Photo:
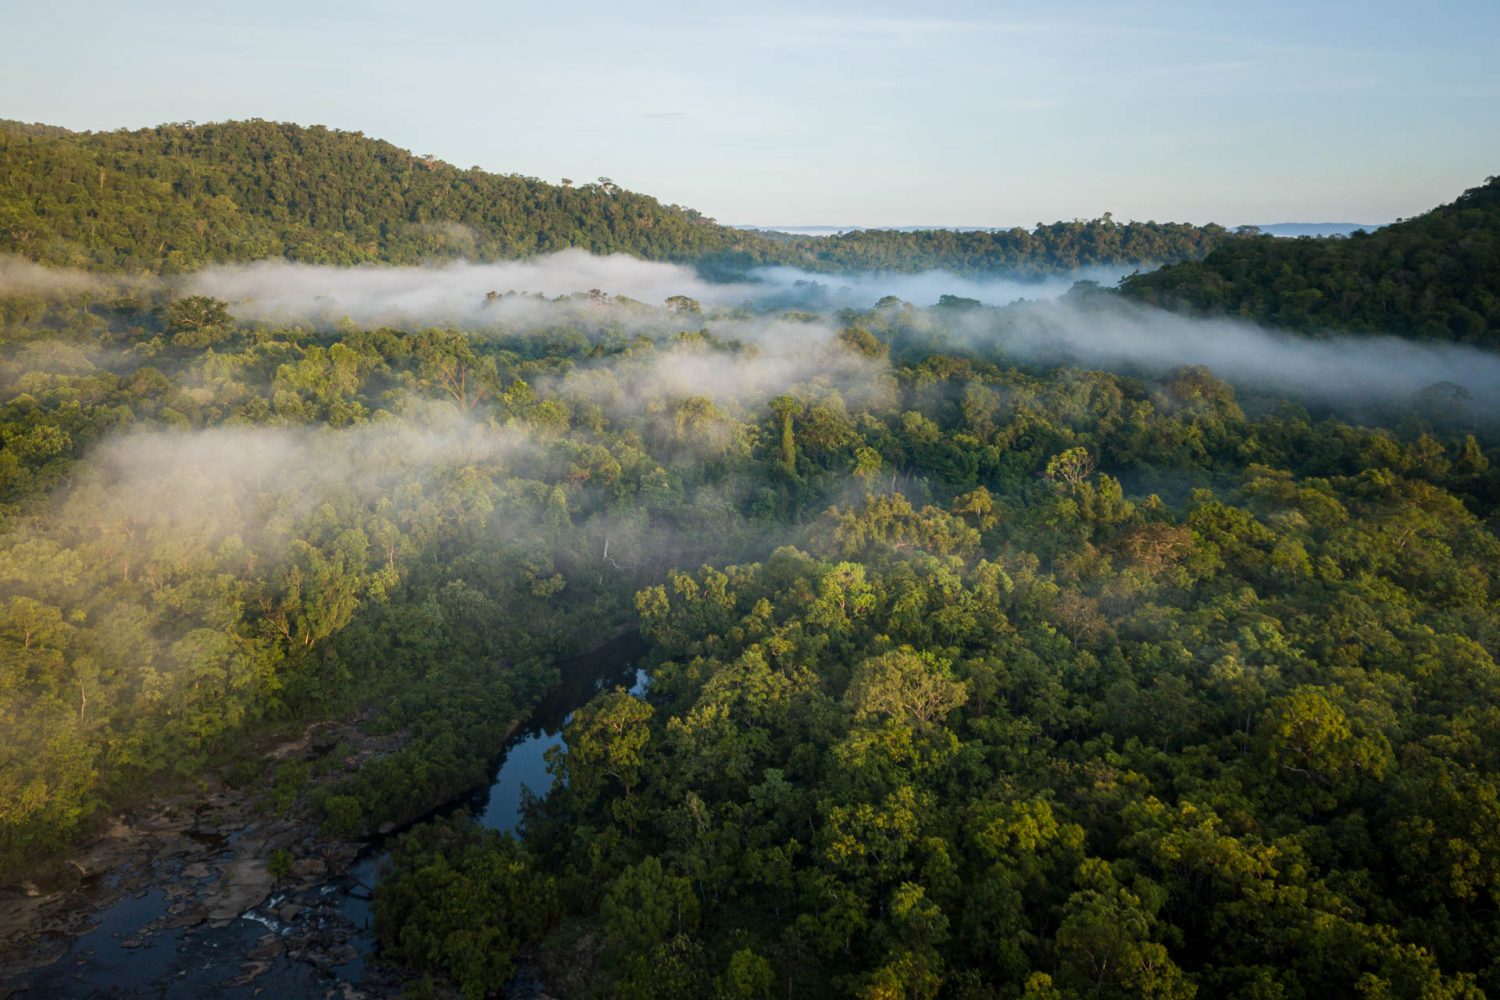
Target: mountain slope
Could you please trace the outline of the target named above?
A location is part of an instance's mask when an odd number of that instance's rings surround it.
[[[758,264],[791,264],[817,271],[945,269],[970,274],[1000,271],[1043,274],[1096,265],[1129,267],[1198,258],[1233,236],[1221,227],[1091,220],[988,233],[866,232],[825,239],[796,238],[723,227],[697,213],[610,184],[552,185],[530,177],[466,170],[351,132],[254,120],[202,125],[168,125],[132,132],[76,133],[50,126],[0,122],[0,250],[43,263],[129,271],[180,272],[208,263],[278,257],[329,264],[409,263],[442,258],[504,259],[576,247],[597,253],[626,252],[649,259],[692,262],[709,275],[733,277]]]
[[[726,251],[759,250],[759,241],[687,211],[611,185],[557,186],[526,177],[463,170],[354,133],[258,121],[193,126],[171,125],[133,132],[60,134],[0,126],[0,248],[41,262],[131,270],[178,271],[210,262],[280,256],[319,263],[413,262],[437,256],[514,257],[576,246],[598,253],[626,251],[652,259],[692,259]]]
[[[1121,286],[1127,296],[1164,307],[1213,314],[1235,315],[1303,331],[1340,330],[1465,341],[1493,346],[1500,343],[1500,177],[1467,191],[1452,203],[1372,233],[1356,233],[1344,240],[1286,239],[1264,236],[1235,240],[1216,249],[1204,259],[1130,277]]]

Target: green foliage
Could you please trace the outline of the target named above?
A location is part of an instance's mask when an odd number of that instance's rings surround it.
[[[624,870],[606,889],[600,905],[600,913],[610,945],[623,956],[646,952],[673,937],[696,928],[698,904],[688,879],[665,872],[658,858],[648,857],[640,863]]]
[[[940,269],[962,274],[1001,272],[1040,274],[1130,263],[1151,266],[1200,258],[1215,248],[1233,242],[1238,237],[1218,225],[1195,227],[1187,224],[1144,222],[1117,223],[1107,214],[1099,220],[1041,223],[1031,230],[1018,228],[994,231],[921,230],[917,231],[863,230],[791,243],[820,268],[836,271],[908,271]]]
[[[1054,422],[1029,449],[1023,476],[993,465],[981,491],[918,463],[951,499],[952,514],[890,494],[827,512],[806,532],[815,554],[782,548],[760,563],[677,573],[636,596],[654,662],[648,708],[635,708],[629,785],[593,779],[560,786],[528,816],[528,843],[566,884],[610,884],[603,901],[580,891],[569,906],[636,957],[683,933],[720,969],[749,948],[793,996],[1111,996],[1470,995],[1493,984],[1494,941],[1484,909],[1494,897],[1488,846],[1495,753],[1500,696],[1493,656],[1496,539],[1481,517],[1493,499],[1457,500],[1387,446],[1386,432],[1268,417],[1251,420],[1201,371],[1163,379],[1161,416],[1115,422],[1120,399],[1099,385],[1075,416],[1061,416],[1079,398],[1055,376],[1029,401]],[[1144,474],[1133,435],[1202,433],[1200,458],[1177,457],[1178,470],[1216,470],[1175,506],[1156,496],[1126,497],[1121,477]],[[942,432],[1003,439],[1005,422],[935,406]],[[596,969],[594,993],[638,989],[643,966],[621,957]],[[927,435],[909,409],[916,391],[887,415],[884,434]],[[691,890],[695,930],[663,916]],[[1244,463],[1250,437],[1285,467]],[[638,941],[622,913],[658,915]],[[976,398],[937,381],[933,399]],[[720,994],[738,995],[727,971],[715,980]],[[1474,450],[1458,436],[1443,451]],[[995,374],[1012,394],[1024,383]]]
[[[723,974],[715,981],[715,996],[727,1000],[769,1000],[775,981],[775,974],[770,962],[747,947],[733,953]]]
[[[291,874],[294,862],[294,858],[291,852],[285,849],[279,849],[272,852],[268,864],[268,871],[276,880]]]
[[[756,238],[613,185],[553,186],[533,178],[462,169],[353,133],[260,121],[165,126],[133,132],[36,134],[0,124],[0,248],[40,262],[177,273],[213,261],[283,257],[314,263],[415,262],[436,257],[504,258],[578,247],[597,253],[628,251],[651,259],[679,259],[760,249]]]
[[[1465,192],[1451,204],[1375,231],[1334,239],[1256,237],[1225,242],[1202,259],[1128,277],[1121,286],[1127,296],[1159,306],[1246,317],[1302,331],[1339,330],[1469,342],[1493,347],[1500,342],[1500,178],[1493,178]]]
[[[75,843],[106,815],[226,759],[269,808],[318,814],[330,835],[357,836],[412,818],[482,783],[508,731],[558,678],[555,661],[637,620],[648,646],[649,692],[601,691],[571,717],[550,767],[564,780],[526,811],[524,846],[458,821],[418,826],[397,851],[376,903],[384,955],[473,996],[495,991],[524,956],[583,996],[1475,996],[1500,990],[1493,914],[1500,901],[1500,700],[1496,442],[1492,428],[1404,416],[1387,427],[1355,425],[1235,390],[1201,368],[1146,379],[1070,369],[1034,371],[940,344],[961,303],[920,311],[893,302],[841,317],[833,349],[885,367],[862,398],[816,378],[776,396],[640,395],[627,366],[674,349],[740,351],[670,331],[639,335],[628,306],[598,301],[599,324],[539,333],[298,329],[229,323],[213,301],[81,298],[0,299],[0,865],[14,873]],[[364,742],[263,757],[318,719],[365,727]],[[592,392],[568,396],[558,385],[586,367]]]
[[[911,725],[923,728],[942,721],[951,711],[961,706],[966,698],[966,684],[953,678],[950,665],[928,653],[922,655],[908,646],[867,660],[855,668],[845,699],[855,719],[894,718]]]
[[[598,254],[621,252],[656,260],[694,261],[711,277],[735,278],[757,263],[794,264],[820,271],[944,269],[961,273],[1017,271],[1039,275],[1089,266],[1156,263],[1196,258],[1234,237],[1221,227],[1154,223],[1070,222],[991,233],[864,231],[823,239],[765,235],[721,226],[690,209],[665,205],[612,183],[552,185],[531,177],[466,170],[351,132],[253,120],[199,125],[167,125],[136,131],[85,133],[0,122],[0,250],[46,264],[174,273],[214,262],[280,257],[319,264],[414,263],[440,258],[504,259],[578,247]],[[177,341],[184,346],[207,346],[221,328],[199,327]],[[672,308],[691,316],[698,303],[677,295]]]
[[[438,970],[453,980],[467,999],[495,994],[513,974],[516,954],[544,936],[555,917],[552,880],[534,870],[527,854],[509,838],[481,828],[465,817],[421,826],[401,839],[393,855],[394,871],[383,879],[375,906],[375,931],[383,954],[417,971]]]

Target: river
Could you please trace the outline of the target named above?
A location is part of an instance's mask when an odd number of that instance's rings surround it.
[[[66,998],[102,996],[232,1000],[254,997],[352,997],[395,995],[396,984],[371,959],[375,956],[371,895],[387,857],[390,837],[373,839],[344,873],[292,895],[272,895],[225,926],[171,926],[171,895],[156,882],[183,879],[183,858],[161,858],[149,870],[111,872],[100,879],[99,895],[113,900],[100,907],[93,928],[65,942],[60,959],[15,981],[0,973],[0,996]],[[643,695],[648,677],[636,667],[645,645],[634,631],[588,653],[559,662],[560,680],[501,751],[487,787],[438,809],[438,814],[467,809],[486,827],[519,834],[524,789],[544,796],[553,782],[544,760],[546,750],[563,744],[561,732],[572,712],[600,691],[622,686]],[[317,961],[290,957],[293,942],[318,942]]]

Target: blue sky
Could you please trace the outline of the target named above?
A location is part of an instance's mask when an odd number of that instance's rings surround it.
[[[585,181],[600,176],[736,224],[1009,225],[1097,215],[1203,222],[1382,221],[1419,212],[1500,171],[1500,0],[1186,3],[952,2],[660,3],[361,2],[176,0],[0,0],[0,116],[91,129],[257,117],[358,130],[466,167]]]

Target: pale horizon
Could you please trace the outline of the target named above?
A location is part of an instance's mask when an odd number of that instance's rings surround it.
[[[1417,11],[1402,3],[1274,2],[1232,7],[1157,2],[1124,8],[1093,2],[1007,4],[1002,14],[976,0],[930,4],[919,17],[895,3],[772,4],[748,13],[735,4],[709,3],[689,12],[656,1],[631,7],[576,3],[564,19],[524,5],[444,0],[420,9],[386,0],[360,5],[357,17],[327,3],[274,0],[252,7],[155,0],[126,5],[79,0],[64,5],[11,7],[0,18],[14,51],[0,68],[0,117],[92,130],[255,118],[357,131],[465,167],[585,183],[599,176],[734,225],[1005,228],[1112,213],[1115,218],[1233,225],[1326,220],[1381,223],[1423,212],[1500,172],[1500,66],[1490,52],[1500,33],[1500,5],[1473,0],[1440,0]]]

